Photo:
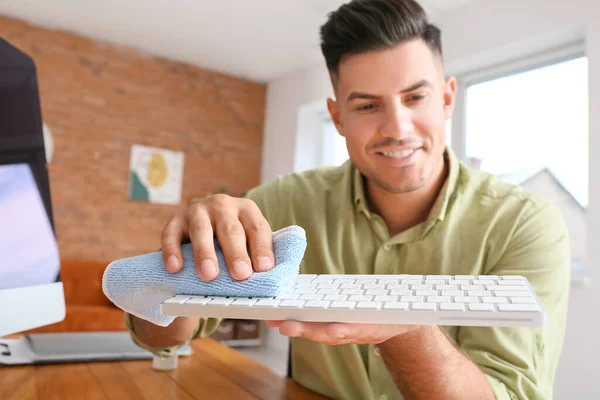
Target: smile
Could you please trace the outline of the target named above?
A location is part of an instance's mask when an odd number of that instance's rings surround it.
[[[383,152],[379,153],[387,157],[402,159],[410,156],[417,150],[415,149],[407,149],[407,150],[388,152]]]

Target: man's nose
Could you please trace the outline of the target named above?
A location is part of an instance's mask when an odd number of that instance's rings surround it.
[[[414,131],[414,125],[411,119],[411,115],[409,110],[401,104],[394,104],[394,107],[388,107],[381,125],[380,132],[382,136],[397,140],[401,140],[409,136],[411,136]]]

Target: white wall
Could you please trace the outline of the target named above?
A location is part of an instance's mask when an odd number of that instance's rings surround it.
[[[594,311],[593,305],[600,307],[600,282],[600,246],[593,245],[600,242],[600,175],[594,172],[600,170],[600,150],[600,0],[487,0],[474,3],[451,11],[438,22],[443,32],[446,64],[448,72],[457,74],[567,43],[577,39],[585,39],[589,66],[590,124],[589,156],[590,175],[589,179],[588,262],[593,289],[573,286],[570,302],[567,336],[555,386],[555,399],[600,399],[600,342],[600,312]],[[273,82],[269,84],[262,175],[263,182],[292,171],[304,162],[298,160],[307,141],[305,137],[298,138],[298,110],[301,105],[320,101],[331,95],[331,87],[324,65],[319,65]]]

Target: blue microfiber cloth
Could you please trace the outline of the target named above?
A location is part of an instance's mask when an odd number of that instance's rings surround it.
[[[162,260],[162,251],[117,260],[108,265],[103,276],[103,291],[109,300],[124,311],[160,326],[168,326],[176,317],[160,315],[160,305],[163,301],[176,295],[224,296],[239,297],[275,297],[291,289],[299,273],[299,267],[306,249],[305,229],[294,225],[282,229],[273,233],[273,246],[275,258],[275,266],[272,270],[264,272],[253,272],[248,280],[240,281],[234,280],[229,274],[221,248],[215,238],[215,247],[220,269],[218,277],[212,281],[203,281],[198,275],[195,266],[192,244],[181,245],[185,264],[180,271],[174,274],[167,271]]]

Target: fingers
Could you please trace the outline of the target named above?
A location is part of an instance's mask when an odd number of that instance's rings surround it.
[[[188,222],[189,236],[193,247],[195,264],[196,269],[200,278],[204,280],[213,280],[219,275],[218,261],[215,250],[213,237],[214,237],[212,222],[206,207],[200,205],[189,210],[188,215]]]
[[[291,337],[299,337],[329,345],[358,344],[380,343],[388,339],[412,328],[407,326],[393,325],[355,324],[311,322],[303,322],[292,320],[285,321],[268,321],[267,325],[271,327],[278,327],[280,334]]]
[[[239,215],[239,219],[243,226],[249,243],[250,250],[250,254],[253,270],[259,272],[264,272],[272,269],[274,265],[274,260],[272,231],[269,224],[260,211],[257,205],[252,200],[246,200],[244,206],[240,210]]]
[[[183,257],[181,249],[181,243],[182,239],[187,232],[186,228],[187,224],[183,215],[179,214],[175,216],[168,222],[163,230],[161,238],[161,246],[164,265],[169,272],[174,273],[179,271],[183,266]]]
[[[213,213],[215,221],[217,237],[231,276],[237,280],[244,280],[250,277],[252,273],[251,261],[248,254],[246,236],[244,228],[238,217],[238,210],[229,204],[227,200],[223,199],[224,204],[214,203]]]

